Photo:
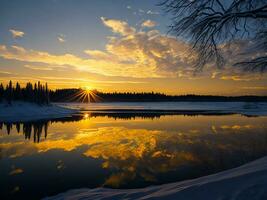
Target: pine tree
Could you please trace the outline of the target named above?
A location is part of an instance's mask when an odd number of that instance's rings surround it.
[[[22,96],[21,95],[21,88],[19,83],[17,81],[15,90],[14,95],[14,99],[17,100],[21,100]]]
[[[33,93],[34,91],[34,98],[33,96],[34,99],[35,104],[36,103],[38,98],[37,91],[37,85],[38,84],[34,83],[34,88]]]
[[[3,84],[1,82],[0,87],[0,101],[1,103],[4,99],[4,92],[5,92]]]
[[[27,83],[25,93],[26,93],[25,96],[26,97],[25,100],[31,102],[33,102],[34,98],[33,87],[31,83],[29,83],[31,82]]]
[[[7,101],[10,106],[12,104],[13,94],[12,82],[11,79],[8,85],[7,86],[7,90],[6,88],[7,94]]]
[[[48,84],[46,82],[45,86],[45,90],[46,104],[48,105],[50,103],[49,94]]]
[[[40,104],[40,100],[41,86],[40,81],[38,81],[37,92],[37,103]]]

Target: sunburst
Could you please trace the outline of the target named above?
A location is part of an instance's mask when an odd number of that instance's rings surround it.
[[[92,90],[88,87],[83,88],[85,89],[81,89],[75,94],[71,97],[72,99],[77,100],[84,103],[97,102],[99,102],[101,99],[102,98],[97,95],[95,90]]]

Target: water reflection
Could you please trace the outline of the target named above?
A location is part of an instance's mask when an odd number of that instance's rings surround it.
[[[55,120],[12,124],[2,123],[0,128],[9,134],[0,134],[0,175],[2,179],[0,183],[0,194],[4,195],[5,199],[18,197],[27,197],[27,199],[37,199],[44,196],[62,192],[71,188],[88,187],[92,188],[102,186],[118,188],[132,188],[181,180],[197,177],[234,167],[267,154],[267,117],[248,118],[240,115],[204,116],[158,115],[143,116],[130,114],[113,114],[92,113],[87,115]],[[41,186],[47,190],[40,190]]]
[[[61,122],[61,123],[78,121],[84,118],[83,117],[83,116],[78,115],[76,116],[75,116],[64,118],[49,120],[42,120],[27,122],[18,122],[14,123],[6,122],[0,122],[0,129],[2,132],[5,128],[8,135],[10,134],[12,129],[15,129],[18,134],[22,132],[26,139],[30,140],[32,136],[33,140],[33,142],[35,142],[39,143],[42,135],[45,139],[47,137],[49,125],[54,123]]]
[[[87,119],[99,117],[105,117],[115,119],[115,120],[120,119],[128,120],[143,119],[158,119],[163,116],[167,116],[178,115],[174,113],[141,113],[143,112],[137,113],[129,113],[125,112],[119,113],[101,113],[95,112],[97,113],[86,113],[82,115],[75,115],[71,117],[62,118],[50,120],[42,120],[27,122],[15,122],[17,123],[1,122],[0,120],[0,129],[2,132],[5,128],[7,134],[9,135],[12,129],[14,129],[19,133],[23,133],[25,137],[25,139],[30,139],[32,135],[34,143],[35,142],[40,142],[41,137],[43,134],[45,139],[46,138],[48,133],[48,128],[50,124],[61,122],[62,123],[79,121],[83,119]],[[230,115],[228,114],[202,114],[200,115],[209,115],[213,116]],[[183,116],[199,116],[199,114],[180,114]]]

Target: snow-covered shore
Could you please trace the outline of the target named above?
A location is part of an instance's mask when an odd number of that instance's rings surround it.
[[[5,122],[14,122],[21,121],[19,122],[27,121],[45,119],[51,119],[65,117],[75,113],[88,112],[97,112],[136,113],[149,113],[182,114],[238,114],[258,116],[267,116],[267,103],[261,102],[262,103],[231,102],[124,102],[102,103],[56,103],[49,106],[39,106],[35,104],[23,102],[12,102],[14,103],[10,106],[5,103],[0,103],[0,121]]]
[[[23,102],[13,102],[12,105],[8,105],[5,103],[1,103],[0,106],[0,121],[3,122],[14,122],[21,121],[19,122],[35,120],[48,119],[52,119],[64,117],[69,116],[77,112],[77,110],[68,108],[61,107],[57,105],[41,106],[40,106],[36,104]]]
[[[267,115],[267,102],[112,102],[108,103],[57,103],[56,105],[68,108],[75,109],[83,111],[96,112],[111,112],[124,113],[128,112],[140,113],[144,112],[147,113],[163,113],[186,114],[232,114],[255,115],[260,116]]]
[[[138,199],[143,199],[180,200],[197,199],[214,200],[225,199],[256,200],[267,199],[267,156],[236,168],[224,171],[219,173],[190,180],[157,186],[153,186],[140,189],[109,189],[105,188],[87,189],[80,189],[72,190],[56,195],[56,196],[44,198],[46,200],[86,200],[104,200],[125,199],[129,200]]]

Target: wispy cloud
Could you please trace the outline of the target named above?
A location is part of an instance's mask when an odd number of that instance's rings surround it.
[[[59,34],[57,38],[58,41],[62,43],[63,43],[67,40],[65,40],[65,35],[61,34]]]
[[[156,11],[149,10],[145,10],[140,8],[139,9],[135,9],[128,5],[126,8],[129,10],[132,10],[134,15],[138,15],[142,16],[147,15],[159,15],[160,13]]]
[[[56,70],[54,68],[50,67],[37,66],[29,65],[24,65],[24,67],[30,69],[34,70],[49,71]]]
[[[23,32],[18,30],[12,29],[8,30],[11,32],[13,38],[19,38],[24,36],[26,34]]]
[[[11,77],[15,74],[10,73],[12,72],[4,71],[0,71],[0,77],[2,78]]]
[[[247,87],[242,87],[242,89],[247,90],[267,90],[267,86],[245,86]]]
[[[220,79],[225,80],[241,81],[246,81],[259,80],[263,78],[263,76],[259,74],[241,74],[239,75],[222,75],[220,78]]]
[[[148,20],[144,21],[141,25],[142,27],[146,27],[151,28],[156,26],[158,24],[154,21],[151,20]]]
[[[5,74],[9,75],[13,73],[11,73],[6,71],[0,71],[0,74]]]
[[[138,9],[139,13],[144,13],[146,12],[142,9]]]
[[[159,12],[149,10],[148,9],[147,14],[153,15],[157,15],[160,14]]]

